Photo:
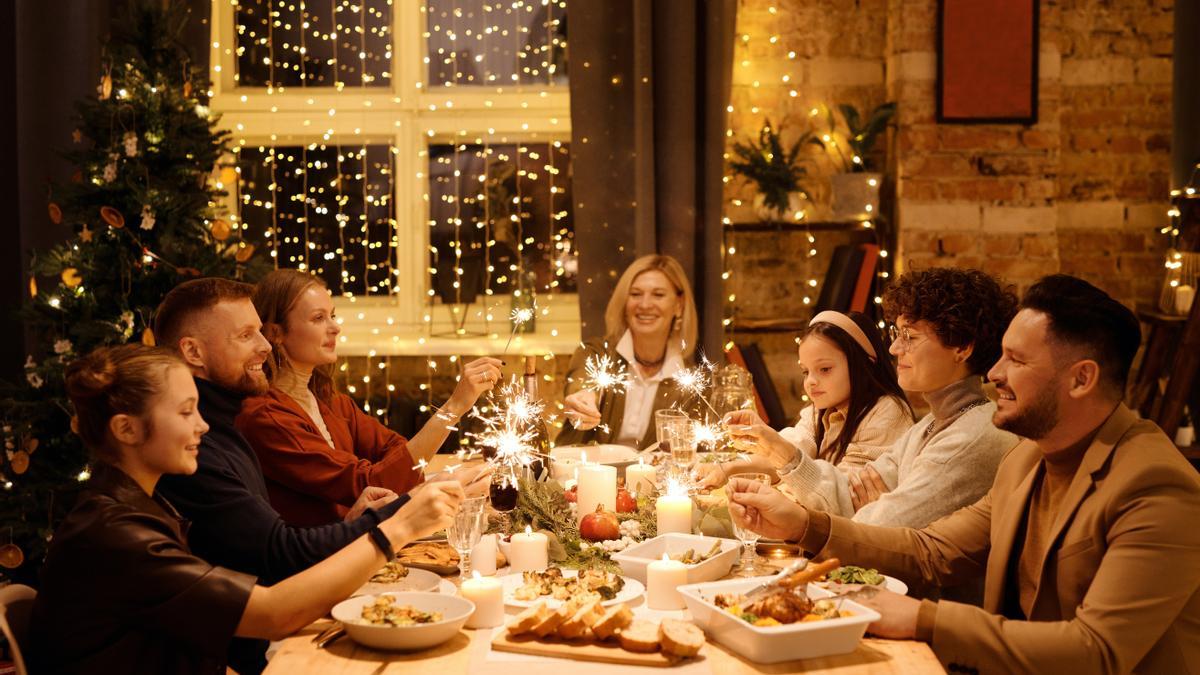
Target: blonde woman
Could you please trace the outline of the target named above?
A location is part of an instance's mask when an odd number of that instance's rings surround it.
[[[649,255],[636,259],[620,277],[606,310],[606,337],[586,341],[573,355],[568,371],[564,403],[566,422],[556,441],[559,446],[592,442],[622,444],[642,449],[656,441],[652,415],[656,410],[689,406],[694,403],[669,378],[693,363],[698,325],[698,318],[692,290],[681,265],[671,256]],[[606,393],[598,406],[597,393],[583,388],[586,362],[589,356],[607,355],[625,366],[630,379],[624,391]]]

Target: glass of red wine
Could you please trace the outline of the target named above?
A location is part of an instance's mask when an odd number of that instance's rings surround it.
[[[517,507],[519,489],[516,469],[508,464],[502,464],[493,471],[489,493],[492,508],[502,515],[502,530],[505,535],[509,534],[510,526],[510,513]]]

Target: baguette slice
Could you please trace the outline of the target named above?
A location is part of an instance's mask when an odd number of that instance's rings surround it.
[[[659,629],[659,637],[663,653],[672,656],[680,658],[689,658],[697,655],[705,642],[705,637],[703,631],[695,625],[690,622],[667,618],[662,620]]]
[[[516,616],[515,619],[508,623],[507,628],[509,633],[515,636],[521,635],[529,632],[546,617],[549,612],[544,601],[527,609]]]
[[[607,610],[604,614],[592,627],[597,639],[606,640],[616,635],[618,631],[627,627],[633,620],[633,613],[626,604],[621,604]]]
[[[533,627],[531,632],[539,638],[543,638],[554,633],[562,623],[571,617],[573,613],[569,606],[563,605],[556,610],[549,613],[546,618]]]
[[[565,639],[577,639],[583,637],[585,631],[589,632],[592,625],[604,613],[604,609],[600,602],[596,602],[581,607],[567,620],[560,625],[557,630],[558,635]]]
[[[628,651],[638,653],[650,653],[658,650],[660,645],[659,638],[659,626],[653,622],[642,619],[636,619],[618,633],[618,639],[622,647]]]

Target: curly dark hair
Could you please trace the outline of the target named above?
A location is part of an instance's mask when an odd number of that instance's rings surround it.
[[[1017,311],[1018,299],[1011,285],[1005,286],[996,277],[975,269],[945,268],[932,268],[904,274],[884,293],[883,302],[885,319],[890,323],[903,315],[909,322],[924,321],[929,322],[942,345],[958,348],[975,345],[967,363],[973,373],[983,375],[1000,357],[1002,335]]]

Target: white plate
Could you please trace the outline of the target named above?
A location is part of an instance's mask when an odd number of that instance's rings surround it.
[[[368,582],[355,591],[354,595],[377,594],[388,592],[434,592],[438,590],[441,579],[438,575],[426,570],[415,569],[410,567],[407,576],[395,582],[390,583]]]
[[[523,575],[519,572],[499,577],[503,587],[504,601],[507,606],[526,608],[534,606],[539,602],[545,601],[548,608],[555,609],[565,602],[548,595],[534,600],[518,600],[513,596],[517,589],[524,585]],[[602,605],[608,607],[631,602],[639,598],[645,591],[643,584],[635,579],[624,577],[625,583],[623,588],[613,599],[602,601]],[[564,577],[573,577],[577,575],[577,570],[563,569]]]
[[[906,583],[896,578],[886,575],[882,575],[884,578],[884,582],[882,585],[885,589],[902,595],[906,595],[909,589]],[[817,582],[812,585],[832,590],[841,585],[836,582],[827,582]]]
[[[550,453],[551,458],[556,460],[560,459],[565,460],[580,461],[583,453],[586,453],[588,462],[608,465],[629,464],[637,461],[638,453],[633,447],[615,444],[600,444],[598,445],[576,445],[555,447]]]
[[[335,605],[331,612],[332,616],[343,624],[349,637],[360,644],[376,649],[409,651],[429,648],[445,642],[455,637],[475,609],[475,604],[463,598],[439,593],[389,593],[398,605],[411,605],[423,611],[434,611],[443,613],[443,620],[435,623],[407,626],[391,626],[373,625],[362,621],[361,616],[362,607],[374,601],[375,595],[356,596]]]

